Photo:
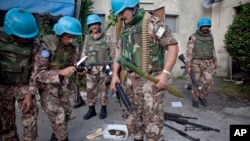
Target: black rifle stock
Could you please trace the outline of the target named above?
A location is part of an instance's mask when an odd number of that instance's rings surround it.
[[[182,136],[191,140],[192,141],[200,141],[200,139],[199,138],[195,138],[182,131],[171,126],[165,123],[164,124],[165,126],[175,131]]]
[[[191,72],[190,71],[189,75],[191,79],[192,83],[198,91],[201,91],[202,89],[201,85],[200,87],[199,85],[195,78],[194,74]],[[186,69],[186,61],[184,60],[186,60],[183,54],[181,54],[180,56],[179,54],[179,58],[178,56],[179,60],[181,60],[184,64]]]

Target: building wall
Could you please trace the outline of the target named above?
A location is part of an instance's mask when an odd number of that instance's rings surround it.
[[[179,54],[183,53],[185,55],[188,38],[196,29],[197,22],[199,18],[204,16],[212,18],[212,26],[211,31],[214,36],[216,52],[217,53],[218,61],[219,68],[216,70],[216,74],[220,76],[227,76],[229,71],[228,69],[229,67],[228,54],[225,50],[223,41],[224,39],[224,35],[227,30],[228,25],[232,23],[234,12],[233,7],[238,6],[240,1],[243,3],[249,2],[250,0],[222,0],[221,2],[215,3],[209,8],[204,8],[202,0],[140,0],[140,6],[146,10],[152,10],[157,9],[164,6],[165,8],[165,14],[177,16],[177,32],[173,34],[178,41],[180,50]],[[106,14],[106,19],[110,8],[110,0],[94,0],[94,6],[93,12],[101,14]],[[177,60],[176,64],[172,72],[174,77],[182,75],[183,70],[179,69],[183,64],[181,61]],[[108,32],[115,40],[115,28],[111,28]]]

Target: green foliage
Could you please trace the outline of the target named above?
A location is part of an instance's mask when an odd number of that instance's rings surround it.
[[[226,84],[228,85],[224,85],[218,88],[219,91],[227,95],[234,96],[232,97],[237,97],[237,98],[245,100],[250,101],[250,97],[249,93],[250,89],[250,85],[249,84],[245,85],[247,84]]]
[[[233,22],[229,27],[227,33],[225,34],[225,38],[224,42],[225,44],[225,48],[232,58],[238,62],[240,64],[242,72],[243,71],[247,73],[245,74],[250,74],[250,3],[245,3],[247,4],[242,5],[242,9],[238,15],[234,17]]]
[[[110,27],[111,26],[115,26],[118,21],[118,16],[115,16],[113,11],[111,10],[109,10],[108,21],[107,19],[106,25],[107,25],[105,29],[106,32]]]
[[[81,6],[79,19],[82,25],[83,29],[83,40],[86,34],[88,34],[88,30],[87,23],[86,25],[88,15],[92,14],[92,10],[91,10],[93,7],[94,2],[91,0],[82,0],[81,2]]]

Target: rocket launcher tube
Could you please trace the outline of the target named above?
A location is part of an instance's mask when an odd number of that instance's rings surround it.
[[[147,74],[144,72],[139,68],[128,62],[121,58],[117,57],[116,60],[116,62],[121,64],[128,68],[129,69],[133,71],[143,77],[155,83],[156,85],[159,81],[159,80],[152,76]],[[180,91],[175,88],[171,86],[167,85],[165,89],[172,95],[178,97],[182,98],[186,98],[185,95],[183,95]]]

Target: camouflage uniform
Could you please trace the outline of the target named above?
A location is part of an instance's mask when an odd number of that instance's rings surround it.
[[[68,137],[67,124],[70,119],[71,110],[72,111],[67,88],[68,88],[69,78],[64,77],[58,75],[58,70],[66,67],[75,64],[77,60],[79,52],[78,47],[74,45],[70,45],[66,46],[61,43],[59,39],[56,35],[49,35],[42,38],[42,43],[35,57],[34,70],[32,74],[33,79],[37,81],[36,83],[39,90],[40,99],[41,105],[46,114],[47,114],[53,130],[58,140],[64,140]],[[49,52],[49,55],[47,56],[42,55],[44,51],[45,52]]]
[[[2,141],[8,140],[15,141],[19,140],[17,132],[17,128],[15,122],[15,102],[17,101],[19,109],[21,109],[25,95],[32,94],[36,94],[29,91],[29,82],[34,80],[29,80],[30,77],[32,54],[34,54],[37,48],[37,44],[38,43],[34,42],[28,45],[22,45],[12,41],[8,36],[3,33],[2,28],[0,31],[0,75],[0,113],[1,113],[0,117],[0,121],[2,125]],[[34,97],[32,105],[33,104],[32,108],[29,112],[25,113],[22,112],[21,117],[24,130],[23,136],[25,141],[33,141],[38,137],[37,126],[38,108]]]
[[[207,35],[203,34],[198,30],[190,36],[189,39],[187,47],[186,60],[186,67],[189,68],[191,67],[192,72],[193,72],[198,83],[202,85],[202,90],[200,93],[193,85],[192,94],[193,100],[198,101],[199,99],[200,98],[205,99],[205,98],[208,94],[214,82],[213,76],[214,70],[214,64],[217,64],[217,60],[214,47],[213,37],[211,33],[205,34]]]
[[[111,80],[111,77],[104,73],[103,70],[103,66],[107,63],[111,63],[111,60],[114,53],[114,49],[110,49],[113,47],[111,41],[111,37],[102,33],[99,36],[95,38],[90,35],[86,36],[84,45],[83,50],[82,57],[87,56],[88,56],[88,58],[86,62],[86,64],[91,64],[93,67],[91,73],[86,75],[87,99],[89,107],[90,106],[95,106],[97,98],[98,87],[99,89],[100,87],[101,95],[100,97],[101,101],[101,105],[104,106],[108,105],[108,99],[107,95],[109,87],[108,87]]]
[[[154,83],[140,76],[129,70],[127,70],[127,76],[125,82],[125,91],[132,104],[132,108],[133,108],[136,114],[135,116],[137,119],[143,126],[139,128],[136,127],[135,121],[131,115],[130,116],[127,110],[125,114],[126,121],[129,133],[133,135],[135,139],[143,140],[145,134],[148,141],[164,141],[164,96],[165,90],[160,90],[156,87]],[[150,61],[148,65],[149,70],[149,74],[155,77],[161,73],[163,69],[164,63],[165,50],[167,50],[169,45],[177,44],[177,42],[172,35],[170,30],[166,23],[162,21],[157,17],[149,15],[148,33],[150,37],[150,45],[146,47],[148,47]],[[140,67],[141,63],[143,63],[140,55],[142,46],[142,25],[143,17],[147,14],[144,9],[140,9],[132,21],[130,25],[125,25],[125,28],[123,30],[117,51],[122,51],[122,57],[136,66]],[[163,31],[161,35],[158,34],[159,28]]]

